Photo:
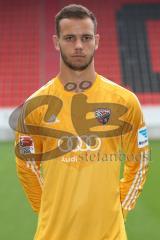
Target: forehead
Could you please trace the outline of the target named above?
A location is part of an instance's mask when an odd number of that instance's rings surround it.
[[[78,19],[69,19],[65,18],[67,19],[62,19],[60,22],[60,33],[64,35],[71,34],[76,34],[74,35],[81,34],[79,35],[84,34],[94,34],[94,24],[90,18]]]

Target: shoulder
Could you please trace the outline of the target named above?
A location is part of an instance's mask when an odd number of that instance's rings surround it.
[[[128,89],[127,89],[112,81],[100,75],[99,74],[99,78],[100,78],[103,85],[103,87],[107,88],[105,90],[110,92],[114,94],[113,95],[119,99],[129,107],[129,106],[132,107],[130,106],[140,107],[140,105],[139,101],[137,97],[133,92]]]
[[[34,123],[39,124],[42,120],[47,109],[47,107],[46,102],[50,101],[46,98],[49,97],[51,94],[52,88],[54,84],[54,80],[55,80],[54,78],[48,82],[43,86],[31,95],[24,103],[22,107],[21,114],[22,118],[24,118],[26,123]]]
[[[37,97],[45,95],[49,95],[49,93],[54,84],[55,80],[55,78],[53,78],[40,88],[27,98],[26,101],[27,103],[27,101]]]

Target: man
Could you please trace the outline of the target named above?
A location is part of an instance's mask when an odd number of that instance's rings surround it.
[[[63,8],[56,16],[56,34],[53,38],[56,50],[60,51],[60,70],[57,76],[31,96],[23,106],[18,122],[16,142],[17,172],[33,210],[38,213],[38,225],[34,240],[116,240],[126,240],[124,221],[127,212],[134,208],[137,199],[141,191],[146,178],[147,168],[147,157],[148,145],[147,132],[139,102],[134,94],[96,73],[94,66],[94,55],[99,43],[99,36],[96,32],[97,24],[96,19],[92,12],[80,5],[70,5]],[[124,169],[123,178],[119,182],[121,153],[125,154],[126,159]]]

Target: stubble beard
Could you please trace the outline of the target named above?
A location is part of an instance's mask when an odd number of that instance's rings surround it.
[[[63,60],[64,64],[72,70],[77,71],[82,71],[86,69],[91,63],[93,59],[95,50],[93,53],[90,57],[86,63],[78,66],[70,62],[67,57],[63,52],[61,48],[60,47],[60,52],[62,60]]]

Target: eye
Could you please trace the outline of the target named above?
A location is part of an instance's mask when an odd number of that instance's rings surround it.
[[[67,36],[65,36],[64,39],[69,42],[71,42],[75,40],[75,37],[71,35]]]
[[[86,35],[82,36],[82,41],[85,42],[91,41],[93,38],[93,36],[91,35]]]

